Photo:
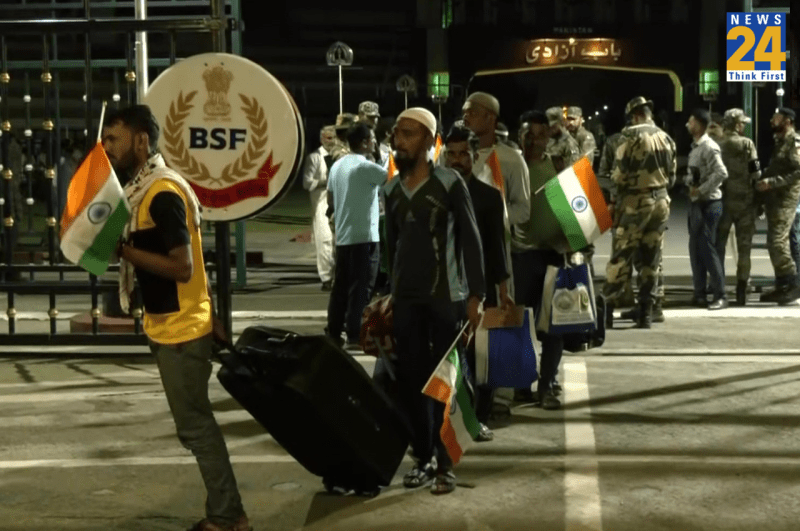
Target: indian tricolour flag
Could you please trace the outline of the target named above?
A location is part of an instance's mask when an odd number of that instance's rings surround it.
[[[130,216],[130,208],[124,191],[115,173],[101,144],[98,142],[77,170],[69,185],[66,204],[61,220],[60,245],[65,257],[92,274],[101,275],[106,271],[120,236]]]
[[[461,333],[438,366],[423,389],[423,393],[438,401],[446,403],[442,427],[440,433],[444,445],[454,465],[458,463],[466,449],[472,445],[479,434],[480,426],[473,407],[470,393],[462,371],[457,348]]]
[[[562,230],[572,250],[579,251],[597,239],[600,235],[611,227],[612,221],[599,185],[588,159],[584,157],[546,183],[544,191],[546,199]]]

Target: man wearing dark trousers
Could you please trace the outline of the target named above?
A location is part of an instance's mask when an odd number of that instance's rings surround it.
[[[387,174],[384,168],[369,159],[375,148],[375,136],[371,128],[363,123],[356,123],[349,129],[347,137],[350,153],[334,163],[329,172],[328,185],[328,203],[333,206],[336,243],[336,264],[332,289],[329,301],[327,333],[338,343],[342,343],[342,328],[347,334],[347,350],[358,350],[362,312],[370,300],[378,272],[379,260],[379,211],[378,198],[379,188],[386,180]]]
[[[564,266],[564,257],[550,248],[540,246],[535,239],[538,215],[532,208],[528,222],[514,225],[511,242],[511,253],[514,276],[516,301],[520,304],[532,308],[538,314],[542,299],[544,279],[548,265]],[[550,137],[550,127],[548,117],[540,111],[533,111],[524,114],[525,132],[526,160],[529,170],[530,188],[534,193],[553,177],[556,169],[547,148]],[[515,393],[515,400],[540,402],[543,409],[554,410],[560,408],[561,404],[557,396],[561,389],[556,383],[556,376],[563,352],[563,337],[540,332],[536,335],[541,341],[542,347],[539,377],[536,396],[528,389],[518,389]]]
[[[713,310],[722,309],[728,307],[725,289],[725,281],[722,263],[717,250],[717,239],[723,210],[721,186],[729,175],[723,162],[718,144],[711,139],[706,132],[710,119],[709,113],[704,109],[696,109],[691,115],[686,125],[694,140],[688,163],[689,172],[684,183],[688,186],[691,203],[691,208],[689,216],[689,253],[693,277],[694,291],[693,304]],[[706,290],[706,277],[710,277],[713,301],[707,305]]]
[[[459,335],[465,312],[472,326],[477,327],[479,320],[478,308],[485,295],[482,249],[471,200],[463,179],[453,170],[439,167],[435,168],[428,158],[437,130],[436,118],[425,108],[411,108],[400,114],[394,130],[395,160],[399,173],[383,189],[385,196],[387,248],[390,267],[396,349],[392,362],[395,368],[400,405],[410,419],[414,431],[411,445],[417,462],[402,481],[407,488],[421,487],[433,481],[432,492],[437,495],[451,492],[456,488],[452,464],[439,435],[443,420],[444,405],[420,392],[442,358]]]
[[[477,159],[480,139],[465,127],[452,127],[445,141],[446,151],[446,166],[457,171],[465,181],[472,201],[483,250],[483,260],[487,290],[484,308],[498,306],[498,289],[501,307],[506,307],[514,304],[508,294],[509,266],[506,259],[503,198],[499,190],[477,179],[473,174],[473,164]],[[476,415],[481,424],[478,442],[490,441],[495,437],[487,425],[491,413],[494,393],[492,388],[475,385],[476,363],[473,348],[468,358],[471,375],[476,397],[475,402]]]
[[[215,339],[225,339],[225,328],[214,315],[213,301],[203,262],[199,203],[188,183],[176,172],[167,167],[157,148],[159,127],[148,106],[136,105],[107,116],[102,136],[103,146],[115,171],[132,178],[124,188],[133,213],[116,251],[120,261],[120,303],[124,312],[128,313],[134,273],[139,282],[144,304],[144,330],[157,363],[166,396],[181,443],[194,454],[207,490],[206,517],[193,526],[189,531],[252,531],[244,511],[223,435],[214,418],[208,394],[208,381],[212,371],[210,360]]]

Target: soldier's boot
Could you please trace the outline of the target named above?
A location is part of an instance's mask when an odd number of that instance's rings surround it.
[[[736,304],[739,306],[746,306],[746,298],[747,288],[748,282],[746,281],[738,280],[736,287]]]
[[[798,285],[797,277],[793,275],[786,277],[781,291],[775,301],[780,305],[785,305],[790,304],[800,298],[800,285]]]
[[[650,299],[646,299],[640,303],[639,308],[639,314],[636,321],[636,328],[646,329],[650,329],[652,325],[653,301]]]
[[[793,276],[776,277],[776,281],[775,288],[761,295],[760,302],[766,302],[784,304],[792,302],[798,298],[795,294],[796,290],[795,277]]]
[[[652,314],[652,322],[657,323],[661,323],[665,322],[665,316],[662,307],[662,302],[659,298],[653,305]],[[640,306],[637,305],[629,310],[622,312],[620,318],[634,321],[638,321],[640,312]]]
[[[613,313],[615,308],[613,303],[606,303],[605,320],[605,326],[607,330],[613,329],[614,315]]]
[[[658,299],[653,303],[652,316],[652,323],[661,323],[665,322],[665,316],[663,312],[662,305],[662,299]]]

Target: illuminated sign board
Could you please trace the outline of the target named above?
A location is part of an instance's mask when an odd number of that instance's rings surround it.
[[[582,39],[569,38],[571,39],[539,39],[530,41],[526,55],[526,62],[531,65],[540,66],[570,63],[593,64],[613,64],[619,61],[623,53],[623,47],[621,42],[615,39],[598,38]]]

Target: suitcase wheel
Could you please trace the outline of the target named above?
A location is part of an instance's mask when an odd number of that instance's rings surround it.
[[[352,492],[353,493],[358,496],[373,498],[380,494],[380,487],[376,485],[347,485],[337,484],[334,479],[327,478],[323,478],[323,485],[326,491],[330,494],[346,495]]]
[[[380,494],[380,487],[376,487],[371,490],[356,490],[355,493],[358,496],[370,498],[374,498]]]

